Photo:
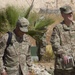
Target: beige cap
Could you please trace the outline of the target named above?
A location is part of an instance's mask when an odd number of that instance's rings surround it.
[[[25,18],[23,17],[19,19],[18,18],[17,24],[22,32],[28,32],[29,21]]]
[[[60,11],[63,13],[67,14],[73,12],[72,8],[70,7],[72,6],[67,5],[66,6],[60,7]]]

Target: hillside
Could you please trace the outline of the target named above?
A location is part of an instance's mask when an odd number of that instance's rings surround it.
[[[52,9],[56,9],[63,5],[68,4],[72,6],[74,9],[75,7],[75,0],[34,0],[34,2],[33,6],[34,4],[33,9],[39,11],[40,8],[45,9],[47,8]],[[21,7],[25,9],[25,8],[30,6],[32,2],[32,0],[0,0],[0,8],[6,8],[6,6],[11,5],[18,6],[16,7]]]

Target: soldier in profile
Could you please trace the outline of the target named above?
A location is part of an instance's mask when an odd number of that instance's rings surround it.
[[[30,75],[31,68],[32,64],[30,50],[30,46],[28,38],[28,36],[24,33],[28,32],[28,30],[29,22],[26,18],[22,17],[19,19],[18,20],[16,24],[16,28],[12,31],[14,32],[9,32],[12,34],[5,33],[7,34],[4,34],[2,38],[0,40],[0,75]],[[8,44],[7,42],[8,40]],[[12,37],[9,37],[10,36]]]
[[[51,41],[50,39],[52,45],[53,51],[55,55],[55,64],[54,75],[75,75],[75,23],[73,19],[73,11],[71,7],[72,6],[66,5],[61,7],[60,8],[61,16],[63,17],[63,21],[59,24],[54,27],[53,30],[51,37]]]
[[[36,41],[36,44],[38,48],[37,54],[39,59],[39,61],[43,60],[43,57],[46,51],[46,45],[48,45],[46,41],[46,31],[41,38],[41,40],[40,41]]]

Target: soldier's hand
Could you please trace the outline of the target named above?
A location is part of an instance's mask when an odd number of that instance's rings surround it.
[[[1,75],[7,75],[6,71],[3,69],[3,72],[2,70]]]
[[[30,73],[29,71],[28,75],[32,75],[31,71]]]
[[[62,56],[64,64],[68,64],[69,62],[68,56],[64,55],[65,56]]]
[[[32,75],[32,73],[27,74],[30,75]]]

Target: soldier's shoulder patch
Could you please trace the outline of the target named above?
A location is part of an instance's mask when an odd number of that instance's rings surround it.
[[[9,36],[7,32],[6,34],[4,34],[3,38],[7,41],[8,40],[8,36]]]
[[[2,40],[2,36],[0,36],[0,43]]]
[[[0,37],[0,48],[4,47],[5,43],[4,45],[4,41],[5,41],[3,37]]]

